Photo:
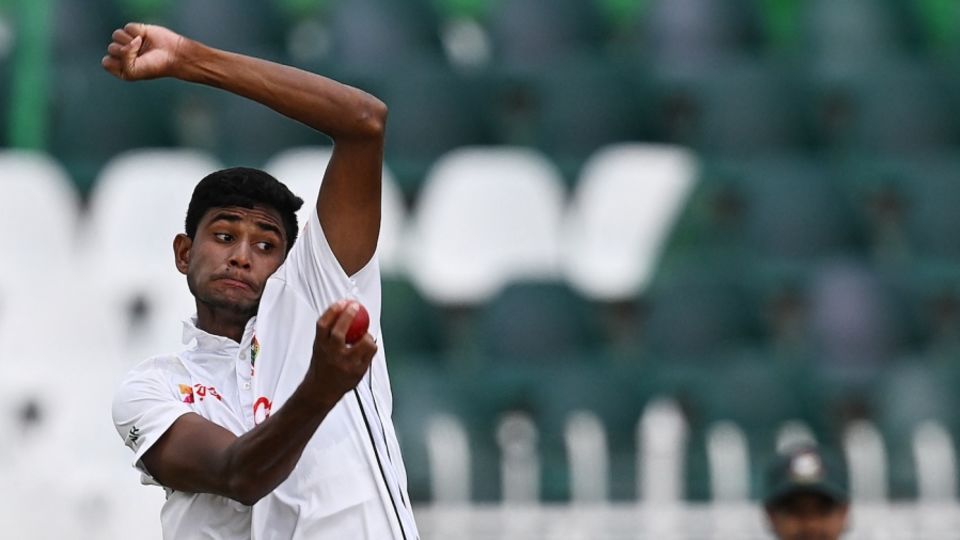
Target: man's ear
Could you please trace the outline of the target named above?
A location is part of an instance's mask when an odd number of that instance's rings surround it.
[[[182,275],[186,275],[188,271],[190,258],[190,251],[192,246],[193,240],[185,234],[181,233],[174,238],[173,246],[176,266]]]

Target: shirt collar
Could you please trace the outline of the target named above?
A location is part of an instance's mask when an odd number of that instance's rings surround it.
[[[244,330],[243,335],[239,344],[231,338],[211,334],[197,327],[197,315],[195,314],[190,317],[182,321],[183,325],[182,343],[187,344],[196,339],[196,348],[203,351],[224,350],[236,349],[242,345],[249,346],[253,335],[253,330],[255,326],[256,316],[250,318],[247,323]]]

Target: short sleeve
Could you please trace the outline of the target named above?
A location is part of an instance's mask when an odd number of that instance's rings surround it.
[[[191,408],[180,400],[179,396],[172,392],[168,379],[155,360],[151,360],[132,370],[115,393],[112,408],[113,421],[118,433],[125,443],[135,454],[133,465],[145,475],[145,480],[156,484],[140,461],[142,457],[182,414],[193,412]]]
[[[337,259],[324,234],[315,209],[313,209],[300,235],[285,262],[274,276],[284,281],[286,287],[293,287],[301,298],[305,299],[318,314],[324,311],[329,305],[343,298],[357,298],[363,300],[369,295],[368,289],[371,284],[379,284],[379,268],[377,255],[373,256],[366,266],[353,275],[347,275]]]

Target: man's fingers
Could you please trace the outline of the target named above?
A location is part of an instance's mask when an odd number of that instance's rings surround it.
[[[322,315],[318,321],[318,326],[326,332],[328,333],[334,324],[340,314],[347,304],[347,301],[342,300],[330,306]]]
[[[109,44],[107,50],[108,55],[113,57],[120,58],[123,56],[124,46],[116,42]]]
[[[350,302],[344,310],[340,314],[330,334],[335,337],[339,343],[345,343],[346,334],[354,318],[359,310],[359,304],[356,302]]]
[[[122,55],[132,58],[136,57],[142,44],[143,40],[142,36],[137,36],[127,44],[121,47]]]
[[[120,60],[110,55],[106,55],[101,59],[101,64],[105,70],[114,75],[120,77],[122,70],[122,64]]]
[[[125,25],[123,29],[126,33],[133,37],[143,36],[146,32],[146,25],[142,23],[132,22]]]
[[[123,29],[118,29],[113,32],[112,37],[113,40],[121,45],[127,45],[134,38]]]

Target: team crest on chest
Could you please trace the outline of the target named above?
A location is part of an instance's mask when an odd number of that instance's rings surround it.
[[[252,340],[251,349],[250,348],[251,367],[255,367],[255,363],[259,355],[260,351],[260,345],[255,335]]]

